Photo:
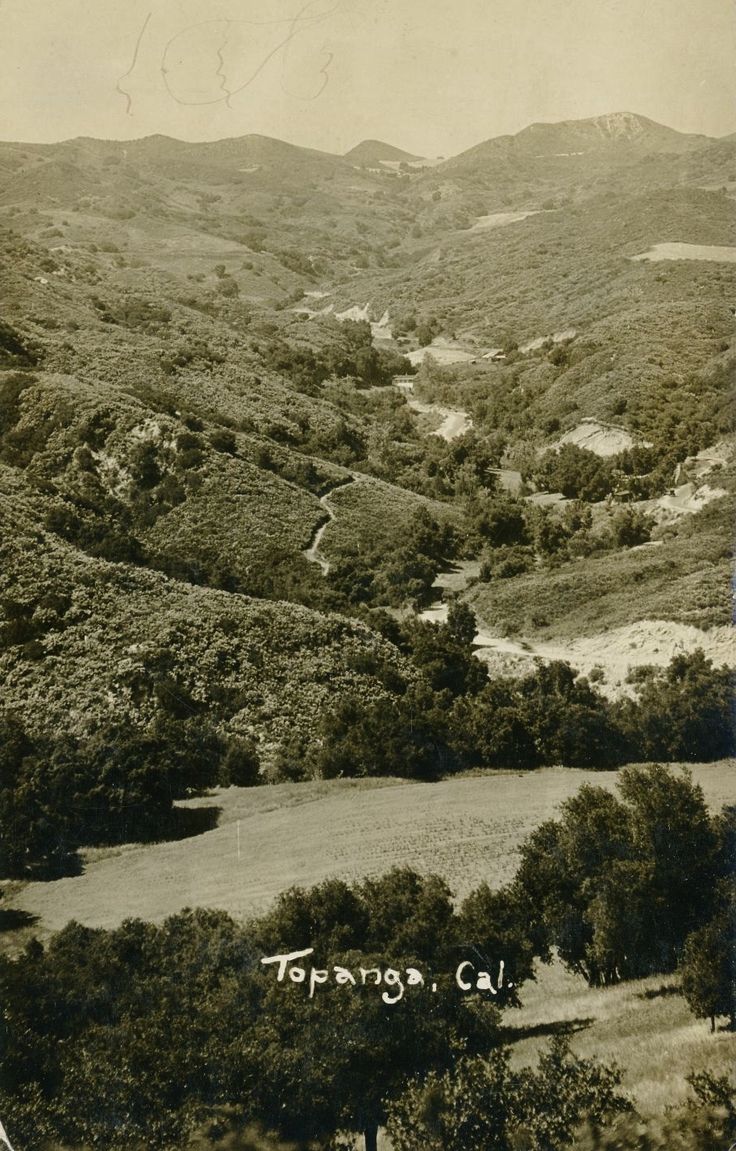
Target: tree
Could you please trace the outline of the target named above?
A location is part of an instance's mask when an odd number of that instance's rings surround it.
[[[501,988],[496,988],[497,996],[494,1001],[501,1006],[520,1006],[519,990],[523,982],[534,978],[534,951],[543,951],[543,947],[535,948],[526,907],[517,888],[508,887],[495,892],[484,882],[464,900],[457,914],[457,934],[458,947],[485,970],[496,972],[502,960],[504,965],[504,980]]]
[[[414,621],[411,626],[405,629],[411,646],[412,659],[433,691],[438,693],[449,692],[452,697],[477,694],[487,685],[487,673],[473,653],[472,643],[476,630],[473,612],[464,605],[452,605],[446,624],[438,624],[428,621]]]
[[[603,788],[584,785],[577,794],[562,805],[563,817],[560,821],[549,820],[536,829],[521,848],[521,863],[514,882],[530,913],[530,924],[536,932],[556,946],[563,961],[571,970],[583,975],[591,985],[598,985],[615,976],[615,971],[602,969],[591,949],[593,930],[587,912],[602,877],[615,859],[627,859],[630,853],[630,838],[626,810],[618,800]]]
[[[509,498],[495,498],[491,500],[483,500],[479,505],[477,515],[472,526],[477,533],[494,548],[526,544],[530,541],[524,507],[520,502]]]
[[[688,771],[670,772],[660,764],[643,768],[628,767],[621,774],[619,785],[621,797],[628,807],[633,857],[651,868],[652,897],[649,920],[649,931],[662,955],[662,971],[674,968],[687,935],[705,922],[713,911],[719,865],[716,828],[710,818],[701,786],[694,784]]]
[[[733,754],[736,747],[736,729],[733,716],[733,700],[736,693],[736,676],[730,668],[714,668],[711,660],[706,658],[701,649],[692,653],[675,656],[667,668],[651,675],[640,684],[637,701],[624,701],[619,710],[622,730],[636,748],[642,758],[655,759],[699,761],[723,758]]]
[[[538,485],[548,490],[559,491],[568,498],[594,502],[604,499],[613,488],[613,468],[610,460],[603,459],[592,452],[572,443],[565,443],[558,448],[547,451],[538,463],[534,476]]]
[[[647,542],[651,536],[651,532],[655,522],[653,518],[645,513],[632,508],[628,507],[620,509],[614,516],[611,525],[611,530],[615,544],[620,547],[633,547]]]
[[[253,786],[261,782],[260,773],[260,765],[256,745],[252,739],[232,739],[227,742],[219,767],[217,780],[221,786]]]
[[[10,715],[0,720],[0,875],[25,877],[29,875],[55,876],[67,870],[80,843],[73,804],[78,790],[73,772],[59,770],[28,737],[19,721]]]
[[[447,616],[447,626],[449,635],[451,639],[465,646],[472,646],[477,629],[475,613],[469,605],[460,600],[453,600],[449,606]]]
[[[539,761],[545,763],[562,763],[572,766],[602,767],[619,760],[620,752],[607,703],[570,665],[562,661],[553,661],[542,665],[519,683],[520,719],[533,738]]]
[[[697,1018],[710,1018],[711,1032],[715,1031],[715,1016],[729,1016],[731,1029],[736,1028],[736,902],[728,909],[723,911],[707,924],[689,935],[686,939],[680,968],[683,993],[690,1009]]]
[[[424,347],[429,346],[440,328],[434,316],[428,318],[422,318],[416,325],[416,335],[417,341],[420,347]]]
[[[353,950],[364,948],[368,926],[368,913],[360,894],[342,880],[331,879],[308,889],[293,887],[279,896],[274,909],[251,925],[254,937],[264,954],[276,954],[290,951],[297,947],[318,946],[328,952]]]
[[[79,846],[126,842],[164,836],[174,830],[173,801],[215,784],[225,745],[209,725],[162,715],[146,730],[126,721],[100,729],[85,739],[61,736],[55,740],[31,740],[13,717],[0,718],[0,874],[18,876],[29,874],[59,874],[76,865],[75,854]],[[257,764],[247,758],[247,745],[230,745],[227,771],[257,771]]]
[[[529,1151],[560,1151],[571,1146],[577,1128],[585,1121],[600,1124],[632,1109],[630,1104],[617,1090],[621,1075],[616,1069],[571,1055],[565,1040],[556,1039],[540,1058],[538,1069],[511,1070],[509,1051],[501,1048],[486,1059],[463,1058],[450,1072],[432,1072],[422,1081],[414,1079],[401,1096],[389,1107],[388,1130],[396,1151],[489,1151],[511,1151],[522,1146]]]
[[[308,757],[307,768],[315,777],[324,778],[400,775],[408,778],[435,779],[452,765],[452,757],[446,744],[441,724],[442,717],[426,705],[432,701],[431,692],[421,691],[421,683],[417,689],[408,691],[404,697],[367,701],[355,696],[344,696],[320,722],[318,744],[312,748]]]
[[[386,955],[416,955],[429,962],[440,964],[452,948],[456,930],[451,891],[442,879],[435,875],[421,875],[409,868],[394,868],[379,878],[366,880],[357,890],[368,917],[366,936],[367,950]]]
[[[490,1006],[476,1013],[446,981],[435,994],[429,986],[408,988],[401,1000],[388,1005],[370,978],[367,986],[323,986],[311,1001],[301,986],[277,985],[274,981],[247,1041],[253,1061],[261,1070],[249,1093],[253,1112],[284,1137],[324,1139],[339,1130],[362,1131],[366,1151],[375,1151],[378,1126],[385,1122],[387,1103],[399,1095],[413,1074],[426,1075],[431,1069],[443,1069],[453,1064],[455,1044],[471,1050],[488,1049],[497,1032],[498,1015]],[[350,971],[386,967],[385,956],[363,951],[319,956],[324,970],[336,964]],[[412,957],[391,956],[391,969],[400,970],[412,962]]]
[[[263,1070],[250,1089],[255,1114],[286,1137],[323,1138],[342,1128],[364,1133],[366,1151],[375,1151],[378,1125],[385,1121],[386,1101],[397,1096],[411,1076],[451,1065],[456,1044],[467,1050],[487,1050],[497,1034],[498,1015],[492,1004],[478,1004],[475,996],[462,994],[446,972],[456,928],[451,893],[441,878],[396,868],[383,876],[351,887],[341,881],[329,881],[309,891],[295,889],[281,897],[275,911],[251,928],[262,945],[275,946],[274,956],[312,947],[315,954],[303,960],[324,972],[326,978],[312,999],[301,985],[277,984],[273,976],[250,1040],[253,1061]],[[411,969],[422,974],[422,983],[403,987],[399,995],[396,982],[376,985],[375,972],[388,966],[398,975]],[[337,965],[342,971],[371,971],[367,982],[340,986],[326,977]]]
[[[256,1072],[246,1061],[243,1040],[258,1009],[260,991],[253,975],[257,961],[243,929],[221,911],[184,911],[159,926],[130,920],[113,932],[89,929],[73,922],[52,938],[46,949],[36,944],[15,962],[0,960],[0,974],[7,1029],[0,1053],[0,1105],[5,1122],[10,1115],[20,1143],[58,1142],[121,1148],[145,1145],[167,1148],[179,1147],[202,1110],[226,1098],[241,1101],[250,1076]]]
[[[498,678],[486,682],[474,696],[462,695],[455,700],[450,717],[450,743],[463,762],[477,766],[528,769],[537,766],[540,761],[534,739],[521,714],[518,687],[514,680]]]
[[[675,970],[687,934],[701,926],[713,914],[721,870],[716,829],[709,819],[702,792],[685,773],[676,777],[658,764],[643,768],[627,768],[619,779],[620,800],[601,788],[586,786],[562,805],[562,819],[544,822],[521,847],[522,862],[515,881],[526,899],[537,930],[546,931],[548,942],[557,946],[565,964],[595,986],[656,972]]]

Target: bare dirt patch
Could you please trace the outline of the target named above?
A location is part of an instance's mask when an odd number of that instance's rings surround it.
[[[626,429],[616,425],[604,423],[592,418],[584,418],[577,426],[562,436],[553,447],[557,447],[566,444],[573,444],[581,448],[592,452],[601,457],[610,457],[632,448],[636,442]]]
[[[736,667],[736,631],[730,627],[716,627],[707,631],[684,624],[662,620],[645,620],[597,634],[561,642],[527,642],[487,636],[481,631],[476,638],[478,656],[487,664],[491,673],[517,675],[532,670],[536,660],[565,660],[578,669],[582,674],[589,675],[594,668],[602,669],[605,678],[599,685],[604,694],[615,697],[630,690],[625,681],[629,671],[642,666],[667,666],[674,656],[700,650],[718,666]]]
[[[494,228],[501,227],[521,221],[531,216],[538,214],[538,212],[533,210],[528,211],[508,212],[497,212],[479,216],[470,230],[474,232],[483,231]]]
[[[440,420],[439,426],[431,433],[444,439],[448,442],[464,434],[472,427],[472,421],[467,412],[460,409],[453,409],[437,405],[424,403],[410,396],[406,402],[410,408],[420,414],[437,416]]]
[[[677,242],[655,244],[647,251],[631,258],[636,261],[648,261],[655,262],[665,260],[699,260],[715,262],[736,262],[736,246],[700,245]]]

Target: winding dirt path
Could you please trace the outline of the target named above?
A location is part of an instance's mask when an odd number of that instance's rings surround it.
[[[443,421],[439,427],[432,434],[438,436],[449,442],[467,432],[472,426],[472,420],[466,411],[434,404],[425,403],[409,395],[407,399],[408,406],[413,410],[422,414],[435,414],[441,416]]]
[[[319,550],[325,531],[336,518],[335,510],[330,502],[330,498],[335,491],[349,486],[358,479],[354,474],[348,479],[332,485],[326,493],[320,497],[319,501],[327,514],[327,518],[315,529],[310,543],[303,553],[308,561],[319,565],[324,576],[330,571],[330,563]]]

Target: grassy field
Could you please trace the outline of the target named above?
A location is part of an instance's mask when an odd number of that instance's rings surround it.
[[[264,910],[280,892],[292,885],[308,886],[329,877],[356,879],[402,865],[442,875],[460,898],[485,880],[496,888],[511,878],[517,866],[519,845],[540,822],[554,815],[560,803],[587,781],[613,789],[617,773],[551,768],[529,773],[497,772],[424,784],[393,780],[342,780],[218,790],[187,805],[220,808],[217,827],[194,838],[152,845],[134,845],[87,852],[84,874],[47,883],[32,883],[15,892],[6,902],[36,918],[32,930],[43,938],[73,918],[91,926],[113,927],[129,916],[158,921],[186,906],[216,906],[240,917]],[[736,799],[736,772],[732,760],[692,768],[713,810]]]
[[[643,1116],[661,1114],[666,1107],[676,1105],[692,1095],[684,1077],[694,1070],[723,1076],[732,1072],[736,1058],[736,1037],[723,1029],[711,1036],[709,1021],[694,1019],[678,990],[676,976],[655,976],[606,989],[589,989],[582,978],[569,973],[557,961],[548,967],[540,965],[536,983],[526,985],[522,992],[523,1008],[505,1013],[506,1039],[512,1046],[512,1060],[516,1066],[531,1064],[552,1035],[565,1031],[570,1035],[572,1051],[579,1056],[617,1064],[623,1071],[622,1088]]]

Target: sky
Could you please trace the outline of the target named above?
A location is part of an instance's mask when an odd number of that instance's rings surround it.
[[[518,131],[532,122],[582,118],[621,110],[640,113],[679,130],[717,136],[736,132],[736,0],[123,0],[0,0],[0,139],[42,143],[82,136],[128,139],[159,133],[193,141],[258,133],[333,152],[344,152],[366,137],[385,140],[420,156],[449,156],[490,137]]]

